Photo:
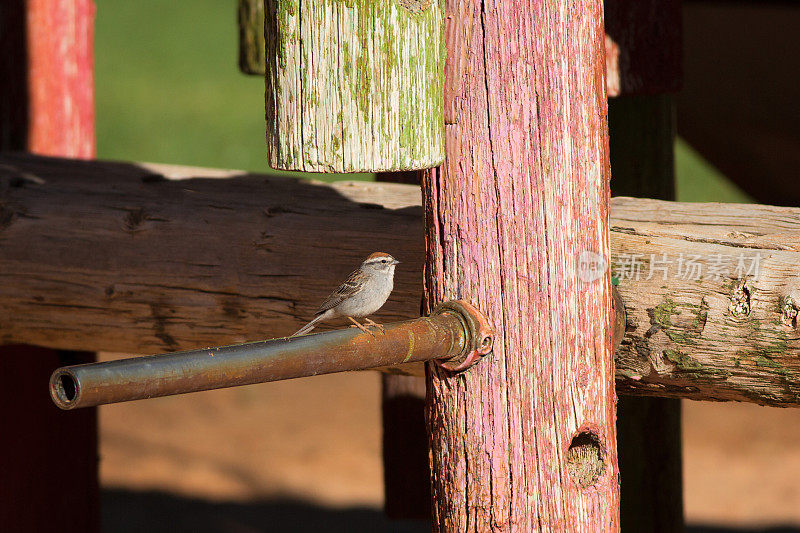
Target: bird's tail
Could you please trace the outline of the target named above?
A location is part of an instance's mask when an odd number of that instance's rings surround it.
[[[292,335],[292,337],[305,334],[309,332],[315,328],[316,324],[322,320],[326,317],[325,313],[321,313],[312,320]]]

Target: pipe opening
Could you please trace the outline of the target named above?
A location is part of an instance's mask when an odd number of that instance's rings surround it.
[[[74,401],[77,397],[78,388],[74,377],[69,373],[64,372],[57,376],[55,382],[55,393],[59,400],[65,404],[68,404]]]

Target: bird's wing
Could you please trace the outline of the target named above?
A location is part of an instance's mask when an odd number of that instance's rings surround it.
[[[363,285],[360,279],[363,275],[359,270],[355,270],[337,289],[332,292],[322,304],[317,311],[317,315],[335,307],[349,297],[360,291]]]

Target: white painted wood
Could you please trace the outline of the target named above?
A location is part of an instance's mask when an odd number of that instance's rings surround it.
[[[430,0],[390,0],[383,2],[368,0],[275,0],[267,3],[266,26],[267,67],[266,80],[266,107],[268,158],[272,168],[313,172],[360,172],[408,170],[437,166],[444,158],[443,129],[443,92],[444,60],[442,2]]]

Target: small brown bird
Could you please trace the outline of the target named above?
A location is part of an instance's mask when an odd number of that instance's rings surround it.
[[[365,323],[372,326],[382,327],[366,317],[380,309],[387,300],[393,289],[393,279],[395,267],[399,262],[390,255],[383,252],[375,252],[368,257],[334,292],[330,294],[315,314],[315,318],[291,336],[302,335],[308,333],[321,321],[339,317],[346,317],[357,327],[363,331],[371,333],[366,327],[355,320],[355,318],[366,318]]]

